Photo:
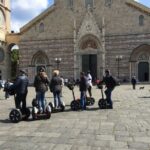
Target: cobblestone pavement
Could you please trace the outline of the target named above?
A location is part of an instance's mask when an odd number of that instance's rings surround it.
[[[9,113],[14,106],[14,101],[12,96],[9,100],[4,100],[4,93],[0,90],[0,150],[66,150],[150,150],[150,85],[144,85],[145,88],[141,90],[138,88],[143,85],[138,85],[136,90],[132,90],[131,85],[122,85],[115,88],[113,94],[114,106],[114,110],[100,110],[98,107],[98,100],[101,96],[100,90],[93,86],[93,96],[95,97],[96,101],[95,105],[90,107],[85,111],[79,111],[75,112],[71,111],[69,105],[72,99],[72,95],[70,90],[66,88],[63,89],[63,98],[66,104],[66,111],[61,113],[53,113],[49,120],[41,120],[33,121],[31,118],[27,121],[22,121],[16,124],[9,122]],[[35,95],[34,88],[29,87],[28,102],[28,106],[31,106],[32,99]],[[46,96],[48,102],[53,100],[51,92],[47,92]],[[79,97],[79,91],[76,87],[75,92],[76,97]]]

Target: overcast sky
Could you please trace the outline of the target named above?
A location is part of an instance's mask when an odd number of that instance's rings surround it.
[[[11,0],[11,9],[12,13],[11,18],[11,29],[15,31],[16,32],[18,32],[20,28],[21,27],[27,23],[51,5],[52,5],[54,0]],[[150,7],[150,0],[135,0],[137,1],[149,7]]]

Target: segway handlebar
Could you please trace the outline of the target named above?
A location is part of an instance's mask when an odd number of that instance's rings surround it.
[[[67,86],[70,90],[74,90],[74,84],[70,82],[70,83],[67,84]]]
[[[103,89],[103,86],[101,80],[97,85],[97,86],[99,89]]]

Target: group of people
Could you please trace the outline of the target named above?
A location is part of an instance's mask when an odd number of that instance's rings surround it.
[[[55,107],[59,107],[61,104],[61,94],[63,82],[62,78],[59,75],[59,71],[54,69],[52,78],[53,79],[49,80],[45,70],[45,68],[41,67],[43,68],[40,68],[34,80],[34,84],[36,95],[36,99],[37,99],[40,110],[40,113],[43,113],[45,110],[45,94],[48,90],[49,88],[51,92],[52,92],[54,97],[54,101]],[[18,75],[14,83],[11,87],[15,92],[16,94],[15,102],[16,108],[20,109],[21,107],[23,113],[26,109],[26,99],[28,91],[28,87],[29,83],[28,77],[25,71],[24,70],[20,70]],[[88,92],[90,97],[92,97],[92,77],[89,71],[86,75],[84,72],[81,72],[80,75],[79,87],[80,93],[81,109],[84,110],[86,109],[86,94],[88,90]],[[101,84],[105,83],[106,87],[107,88],[105,92],[107,101],[110,105],[112,109],[113,107],[111,96],[111,94],[112,92],[115,87],[115,81],[113,77],[110,74],[109,70],[105,70],[105,75],[103,79],[100,83]]]
[[[34,84],[36,95],[36,99],[37,99],[40,110],[40,113],[44,113],[45,109],[45,94],[48,90],[49,87],[51,89],[49,90],[53,93],[54,97],[54,102],[56,107],[59,107],[61,103],[61,99],[60,96],[62,88],[62,80],[60,76],[59,78],[59,72],[60,71],[56,70],[53,72],[53,76],[50,82],[50,80],[49,80],[45,70],[45,68],[41,67],[38,72],[36,76],[35,77],[34,82],[33,86]],[[29,83],[28,77],[25,71],[24,70],[20,70],[18,75],[14,83],[11,87],[11,91],[15,91],[16,96],[15,99],[15,104],[16,108],[21,109],[22,109],[23,114],[26,110],[26,99],[28,91],[28,87]]]
[[[80,77],[79,88],[81,93],[80,97],[81,101],[81,106],[82,110],[85,110],[86,108],[86,91],[90,92],[89,93],[90,98],[92,95],[91,88],[92,90],[92,75],[91,77],[90,72],[87,73],[87,77],[84,72],[81,72]],[[107,85],[106,86],[105,94],[106,96],[107,104],[109,105],[109,109],[113,109],[113,103],[111,98],[111,94],[114,89],[116,85],[116,81],[111,75],[109,70],[105,70],[105,75],[101,81],[98,83],[102,85],[103,84]]]

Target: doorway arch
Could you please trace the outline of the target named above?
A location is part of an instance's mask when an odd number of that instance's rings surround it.
[[[146,44],[142,44],[144,45],[141,45],[134,49],[132,53],[131,52],[130,63],[130,79],[132,76],[136,76],[136,78],[137,78],[139,82],[149,82],[150,78],[150,67],[149,69],[150,65],[149,66],[150,62],[150,45]]]
[[[31,66],[35,66],[35,73],[37,73],[41,67],[44,67],[47,72],[47,65],[49,64],[48,61],[49,61],[45,53],[41,51],[39,51],[33,56],[31,64],[33,65]]]

